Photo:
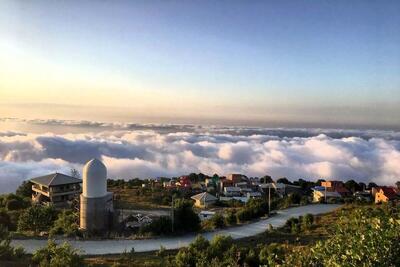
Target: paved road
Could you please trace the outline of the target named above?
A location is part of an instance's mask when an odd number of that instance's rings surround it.
[[[109,240],[87,241],[67,241],[74,247],[80,249],[82,254],[92,255],[113,254],[118,254],[124,251],[130,251],[133,246],[136,252],[152,251],[157,250],[163,245],[166,249],[176,249],[188,245],[195,238],[195,234],[171,238],[162,238],[142,240]],[[278,214],[270,218],[265,219],[249,224],[216,231],[203,234],[207,239],[211,239],[216,234],[230,235],[235,239],[257,235],[265,231],[270,223],[274,228],[283,226],[288,219],[292,217],[296,217],[304,215],[308,213],[315,214],[330,212],[341,205],[327,204],[317,204],[306,206],[291,208],[279,211]],[[30,254],[46,244],[47,240],[13,240],[12,245],[21,246]],[[56,242],[62,242],[60,240]]]

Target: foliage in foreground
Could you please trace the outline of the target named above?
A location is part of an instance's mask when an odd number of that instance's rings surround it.
[[[8,232],[5,228],[1,227],[0,228],[0,260],[5,260],[12,261],[20,259],[24,254],[24,250],[21,248],[15,248],[10,245],[11,244],[11,240]]]
[[[33,254],[32,261],[37,264],[41,267],[79,267],[84,265],[83,257],[79,255],[77,250],[67,243],[65,243],[58,245],[53,241],[49,239],[47,246],[38,250]]]
[[[261,244],[253,248],[238,248],[229,237],[217,236],[210,242],[199,235],[189,247],[180,249],[174,258],[167,261],[170,266],[257,266],[261,265],[270,266],[369,266],[400,266],[400,212],[399,207],[381,206],[383,207],[361,207],[351,210],[344,210],[336,226],[328,239],[320,241],[310,247],[300,247],[294,248],[286,244],[271,244],[267,245]],[[300,231],[305,227],[309,227],[314,220],[308,215],[299,219],[293,220],[286,226],[290,230],[299,227]]]
[[[291,253],[292,256],[285,261],[285,265],[308,266],[400,266],[400,216],[399,207],[384,206],[381,208],[374,208],[366,207],[357,209],[348,214],[343,214],[334,232],[330,238],[324,241],[320,241],[314,246],[301,253]]]

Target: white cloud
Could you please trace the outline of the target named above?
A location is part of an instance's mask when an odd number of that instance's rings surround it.
[[[293,130],[279,129],[280,135],[260,134],[261,130],[252,129],[250,134],[248,129],[242,128],[234,130],[230,128],[204,128],[200,130],[189,126],[183,129],[197,129],[192,131],[181,131],[182,127],[165,126],[169,131],[160,130],[160,125],[154,129],[124,130],[107,130],[94,133],[67,134],[63,135],[47,134],[17,133],[10,132],[0,133],[0,185],[3,192],[13,190],[22,180],[56,171],[68,172],[71,167],[81,168],[84,163],[94,157],[102,158],[108,167],[110,178],[120,178],[129,179],[135,177],[144,178],[162,176],[174,176],[192,172],[202,172],[210,175],[214,173],[225,174],[232,172],[240,172],[249,176],[271,175],[275,178],[285,176],[292,180],[302,178],[315,180],[320,178],[337,179],[355,179],[359,181],[391,184],[400,179],[400,140],[392,136],[399,136],[396,132],[387,133],[376,132],[376,137],[371,133],[369,138],[345,134],[339,130],[337,135],[333,130],[328,134],[316,130],[302,131],[302,137],[290,136],[281,133],[294,133]]]

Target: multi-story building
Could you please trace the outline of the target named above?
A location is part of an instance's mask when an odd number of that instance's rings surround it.
[[[81,184],[83,180],[59,173],[55,173],[31,179],[30,180],[32,184],[32,199],[34,202],[49,206],[50,204],[56,208],[68,208],[72,207],[75,201],[77,201],[81,192]]]

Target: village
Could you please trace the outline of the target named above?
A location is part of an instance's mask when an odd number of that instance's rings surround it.
[[[192,174],[174,178],[167,178],[120,180],[107,180],[107,185],[110,192],[109,197],[113,204],[111,217],[104,220],[111,220],[108,230],[115,231],[130,236],[137,237],[137,233],[162,217],[174,221],[174,200],[183,199],[190,203],[200,220],[203,230],[211,230],[215,228],[232,225],[256,219],[263,216],[272,216],[277,209],[282,209],[294,206],[306,205],[314,203],[382,203],[398,201],[400,197],[400,182],[393,186],[379,186],[373,183],[368,184],[358,183],[353,180],[345,181],[330,181],[320,180],[312,182],[301,179],[291,182],[286,178],[280,178],[275,181],[269,176],[259,177],[248,177],[242,174],[229,174],[225,176],[197,174]],[[32,194],[31,198],[33,203],[61,210],[79,211],[79,207],[84,208],[78,203],[85,199],[79,197],[82,192],[82,181],[79,176],[79,172],[73,170],[70,175],[55,173],[35,178],[29,180]],[[250,210],[252,206],[248,203],[258,203],[263,203],[264,211],[259,213]],[[162,234],[169,231],[164,229],[155,232]],[[233,216],[228,223],[220,223],[228,218]]]

